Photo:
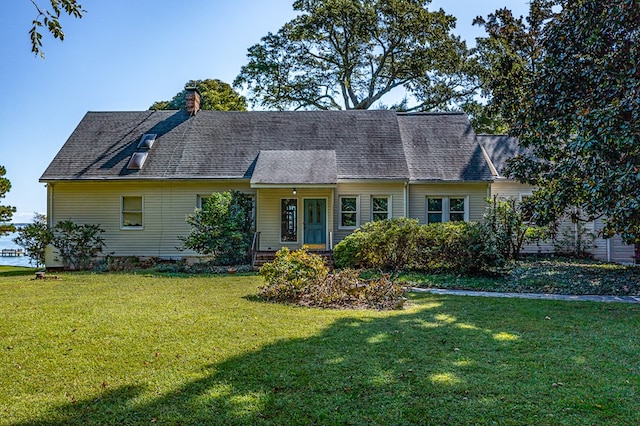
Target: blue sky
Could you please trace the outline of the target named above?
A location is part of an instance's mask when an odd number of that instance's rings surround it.
[[[28,31],[36,13],[30,0],[11,0],[3,5],[3,12],[0,16],[0,98],[0,164],[5,166],[13,188],[0,203],[18,207],[13,222],[30,222],[34,212],[46,212],[46,189],[38,179],[87,111],[121,111],[146,110],[155,101],[169,99],[183,88],[184,83],[191,79],[215,78],[231,83],[246,60],[247,49],[270,31],[275,32],[295,15],[292,6],[293,0],[200,0],[178,1],[138,0],[79,0],[87,14],[80,20],[64,17],[62,23],[66,38],[62,43],[43,34],[45,61],[31,54]],[[528,8],[527,0],[434,0],[431,9],[443,8],[459,20],[455,31],[472,46],[476,37],[484,35],[482,29],[470,25],[476,15],[485,15],[507,5],[516,15],[526,15]],[[50,0],[38,0],[45,7]]]

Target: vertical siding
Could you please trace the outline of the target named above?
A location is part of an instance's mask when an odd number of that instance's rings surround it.
[[[469,221],[482,221],[487,205],[489,183],[416,183],[409,185],[409,217],[418,219],[421,224],[426,223],[426,200],[428,196],[435,197],[468,197],[468,203]]]
[[[327,200],[327,234],[334,228],[333,216],[329,213],[333,211],[333,188],[306,188],[298,187],[296,196],[292,194],[292,188],[262,188],[257,190],[257,220],[256,227],[260,234],[260,250],[277,250],[283,247],[288,247],[292,249],[300,248],[303,244],[304,234],[304,214],[303,210],[304,204],[304,199],[315,198],[322,198]],[[281,211],[281,199],[298,199],[297,221],[298,229],[297,228],[298,240],[295,242],[288,242],[284,243],[280,241]],[[327,237],[327,245],[329,242],[329,237]]]
[[[203,182],[197,181],[120,182],[58,182],[50,184],[50,208],[52,224],[65,220],[71,220],[80,224],[98,224],[106,231],[103,235],[106,243],[104,254],[114,253],[119,256],[128,255],[173,258],[195,255],[193,252],[180,250],[181,243],[177,236],[185,236],[190,229],[185,220],[188,214],[192,213],[197,205],[198,196],[207,195],[217,191],[238,190],[248,193],[255,193],[249,186],[248,181]],[[121,213],[121,200],[122,196],[143,196],[143,229],[121,229],[120,223]]]
[[[371,221],[371,209],[372,197],[377,196],[391,196],[391,217],[401,217],[405,216],[405,207],[404,182],[340,182],[337,187],[335,193],[333,213],[334,233],[333,241],[335,245],[353,231],[351,230],[339,229],[339,196],[354,196],[359,198],[359,206],[358,219],[360,225]]]

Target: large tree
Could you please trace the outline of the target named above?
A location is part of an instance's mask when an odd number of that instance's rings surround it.
[[[281,28],[276,34],[270,33],[248,51],[248,64],[244,66],[234,82],[234,86],[246,88],[251,105],[272,109],[368,109],[396,88],[404,88],[408,99],[395,106],[405,110],[421,110],[444,109],[470,98],[475,91],[466,45],[461,39],[450,34],[456,19],[442,10],[428,11],[431,0],[296,0],[292,7],[301,14]]]
[[[148,109],[155,110],[172,110],[185,108],[185,101],[186,89],[196,87],[201,95],[201,101],[200,108],[204,110],[235,111],[246,111],[247,107],[245,98],[237,93],[229,84],[216,79],[207,79],[203,80],[190,80],[185,84],[185,88],[174,96],[170,101],[157,101]]]
[[[51,10],[41,6],[34,0],[30,0],[37,12],[37,16],[32,22],[32,26],[29,32],[31,43],[33,53],[44,58],[44,53],[42,50],[42,35],[41,30],[44,26],[48,32],[55,38],[63,41],[65,37],[60,21],[60,18],[63,12],[70,16],[80,19],[85,11],[79,3],[75,0],[49,0],[51,6]]]
[[[562,11],[545,26],[543,39],[544,61],[529,84],[515,123],[515,134],[528,152],[509,164],[512,176],[539,187],[535,194],[539,216],[549,221],[563,214],[569,206],[578,207],[585,219],[604,218],[606,234],[619,233],[629,242],[640,242],[640,25],[640,0],[567,0],[562,2]]]
[[[472,123],[476,131],[484,133],[506,133],[512,126],[523,99],[527,95],[525,88],[542,64],[544,56],[542,41],[543,30],[545,25],[553,15],[552,7],[558,0],[531,0],[528,17],[515,17],[508,8],[499,9],[485,17],[477,16],[472,24],[483,26],[488,36],[476,38],[476,46],[473,50],[474,57],[479,61],[478,74],[481,84],[481,92],[486,102],[467,106],[468,112],[472,113]]]
[[[13,215],[16,211],[16,207],[0,205],[0,235],[10,232],[14,231],[15,227],[9,223],[11,220]],[[11,186],[9,179],[5,178],[6,170],[4,166],[0,166],[0,200],[5,197],[6,193],[10,190]]]

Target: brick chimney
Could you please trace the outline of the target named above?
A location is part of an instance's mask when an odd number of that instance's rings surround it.
[[[200,93],[196,87],[186,87],[185,101],[186,103],[185,107],[188,114],[192,116],[196,114],[200,109]]]

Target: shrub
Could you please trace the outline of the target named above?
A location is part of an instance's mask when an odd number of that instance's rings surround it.
[[[418,237],[418,246],[419,250],[410,269],[428,272],[454,272],[469,275],[489,271],[502,264],[502,259],[498,254],[492,242],[489,229],[482,224],[473,222],[448,222],[426,225],[421,227]]]
[[[45,264],[45,252],[47,247],[52,241],[53,236],[46,220],[46,216],[39,213],[35,213],[33,222],[17,230],[18,236],[12,240],[24,249],[26,254],[39,266]]]
[[[428,272],[449,271],[471,274],[490,270],[501,264],[501,257],[498,255],[487,227],[479,223],[453,222],[424,225],[419,225],[416,219],[397,218],[376,222],[367,223],[336,245],[334,252],[334,259],[336,266],[342,268],[347,267],[384,270],[388,271],[407,270],[415,270]]]
[[[260,288],[260,293],[264,299],[281,302],[294,302],[298,301],[305,287],[324,279],[328,273],[328,269],[321,256],[311,253],[305,248],[291,252],[286,246],[277,252],[274,261],[264,264],[258,273],[264,277],[267,282],[266,286]]]
[[[249,196],[238,191],[215,192],[209,197],[203,200],[203,207],[188,216],[186,222],[192,226],[188,236],[180,238],[185,249],[190,249],[200,254],[212,257],[218,265],[238,265],[246,262],[248,250],[251,244],[251,235],[253,202]]]
[[[353,269],[347,269],[328,275],[328,269],[324,264],[322,257],[311,253],[304,249],[292,252],[288,248],[284,248],[277,253],[274,261],[266,264],[261,268],[260,273],[268,283],[260,289],[260,294],[264,299],[277,302],[296,303],[307,306],[326,307],[361,307],[381,309],[397,308],[402,306],[404,289],[399,285],[393,283],[387,275],[371,280],[365,280],[360,277],[359,272]]]
[[[396,270],[405,269],[411,264],[416,253],[418,241],[417,237],[420,227],[417,220],[405,218],[396,218],[366,223],[335,246],[334,251],[334,260],[336,267],[372,268],[386,270]]]
[[[532,221],[533,214],[532,207],[527,199],[518,202],[513,198],[501,199],[495,196],[489,203],[489,206],[485,212],[484,219],[490,228],[491,232],[491,236],[495,244],[497,251],[506,259],[519,259],[522,248],[525,244],[537,242],[550,238],[551,234],[549,227],[544,227],[536,226]]]
[[[86,270],[92,268],[97,255],[102,252],[102,249],[105,244],[101,235],[104,231],[99,225],[91,224],[78,225],[68,220],[57,223],[53,229],[53,234],[52,245],[58,250],[59,258],[65,269],[82,270]]]

